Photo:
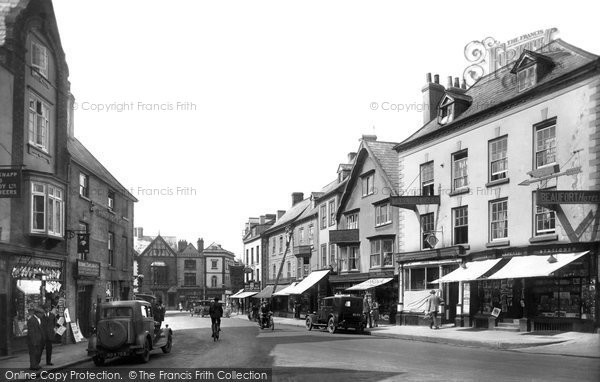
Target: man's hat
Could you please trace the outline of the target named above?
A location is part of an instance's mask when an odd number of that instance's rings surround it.
[[[34,307],[30,307],[29,310],[30,312],[39,313],[45,314],[45,310],[42,308],[38,306],[32,306]]]

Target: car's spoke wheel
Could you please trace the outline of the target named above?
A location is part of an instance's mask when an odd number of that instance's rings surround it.
[[[150,343],[148,339],[146,339],[143,352],[140,356],[140,360],[142,363],[146,363],[149,362],[150,356]]]
[[[306,327],[308,331],[311,331],[313,327],[312,319],[311,317],[307,317],[306,320]]]
[[[327,329],[329,332],[330,333],[335,333],[336,329],[335,321],[333,317],[331,317],[328,322]]]

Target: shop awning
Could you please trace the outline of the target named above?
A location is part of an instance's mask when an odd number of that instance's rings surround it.
[[[545,277],[549,276],[554,272],[583,256],[589,252],[589,251],[574,253],[559,253],[546,256],[531,255],[529,256],[518,256],[511,258],[509,262],[497,272],[487,278],[488,279],[526,278],[531,277]]]
[[[166,267],[166,263],[162,261],[154,261],[156,262],[152,262],[150,266],[153,267]]]
[[[318,282],[330,272],[329,270],[322,270],[320,271],[314,271],[312,272],[292,289],[287,292],[289,294],[301,294],[303,293]]]
[[[241,289],[234,294],[229,297],[232,298],[237,298],[235,297],[244,292],[244,290],[245,289]]]
[[[298,284],[297,282],[293,282],[293,283],[281,290],[274,293],[273,296],[287,296],[291,293],[288,293]]]
[[[232,298],[241,299],[253,296],[257,294],[259,292],[251,292],[247,291],[249,292],[239,292],[234,295],[229,298]]]
[[[470,281],[475,280],[479,278],[497,264],[501,259],[490,259],[486,260],[467,262],[464,267],[466,268],[460,267],[446,275],[437,280],[430,282],[430,284],[440,283],[440,282],[444,283],[462,281]]]
[[[369,279],[359,284],[358,284],[346,289],[347,290],[351,291],[352,290],[365,290],[373,288],[387,283],[392,280],[394,279],[392,278],[372,278],[374,279]]]
[[[265,288],[256,294],[251,297],[256,298],[269,298],[271,297],[273,293],[273,289],[274,285],[267,285]],[[287,285],[278,285],[277,288],[276,292],[280,291],[287,287]]]

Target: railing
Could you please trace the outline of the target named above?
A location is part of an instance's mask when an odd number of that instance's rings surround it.
[[[555,322],[547,321],[539,322],[533,321],[533,331],[551,331],[562,332],[573,331],[573,322]]]

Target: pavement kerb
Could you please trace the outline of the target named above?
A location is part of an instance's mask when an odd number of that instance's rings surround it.
[[[406,340],[464,346],[495,349],[502,350],[509,350],[523,348],[528,348],[556,344],[566,342],[566,340],[556,340],[531,343],[516,343],[501,341],[482,341],[442,337],[416,335],[393,333],[386,331],[376,330],[367,332],[373,336],[388,338],[394,338]],[[303,327],[305,321],[278,317],[274,317],[275,321],[284,324]],[[247,315],[232,315],[231,318],[247,319]]]

